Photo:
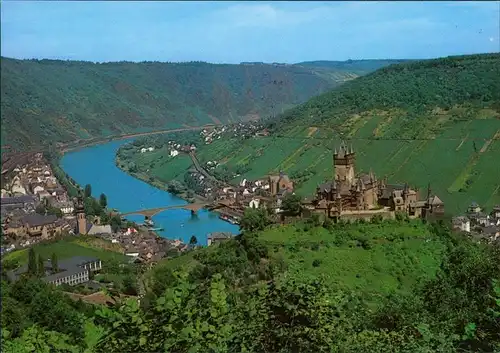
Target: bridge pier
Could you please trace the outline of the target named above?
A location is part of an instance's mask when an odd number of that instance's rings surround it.
[[[195,215],[198,213],[194,210],[191,210],[191,215]]]

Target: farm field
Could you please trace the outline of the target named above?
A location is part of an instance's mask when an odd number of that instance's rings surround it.
[[[100,259],[104,262],[108,260],[124,261],[128,258],[120,252],[119,247],[112,248],[112,245],[99,239],[89,237],[88,239],[81,239],[77,237],[72,238],[68,238],[55,242],[38,244],[33,246],[35,253],[40,254],[42,258],[50,259],[54,252],[59,259],[64,259],[76,256],[83,256],[96,257]],[[20,266],[28,263],[28,249],[21,249],[2,256],[2,261],[16,261]],[[107,248],[106,249],[102,248],[102,244],[106,244]]]

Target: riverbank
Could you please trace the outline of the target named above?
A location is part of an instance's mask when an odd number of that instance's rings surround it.
[[[115,166],[123,172],[132,177],[140,180],[146,183],[151,186],[170,193],[167,183],[162,182],[156,179],[152,179],[150,176],[145,173],[140,171],[136,172],[131,172],[121,167],[126,161],[121,160],[117,154],[115,157]],[[186,187],[186,191],[175,195],[179,198],[189,203],[203,202],[207,202],[208,199],[198,194],[193,190]],[[193,197],[189,197],[188,192],[192,192]]]
[[[61,160],[61,167],[75,182],[81,185],[92,184],[92,195],[106,194],[108,202],[108,208],[118,210],[123,213],[133,212],[140,210],[184,205],[186,201],[178,196],[168,192],[166,184],[161,183],[153,185],[146,175],[133,175],[123,170],[116,165],[116,157],[118,149],[130,141],[114,141],[109,143],[90,147],[66,153]],[[195,216],[188,211],[179,208],[157,213],[153,218],[156,227],[165,229],[156,232],[160,237],[174,240],[179,239],[188,244],[190,239],[194,234],[201,245],[206,245],[207,235],[213,232],[230,232],[234,234],[239,234],[239,227],[230,224],[219,219],[217,214],[201,209]],[[145,217],[141,215],[131,215],[126,218],[136,223],[142,223]]]

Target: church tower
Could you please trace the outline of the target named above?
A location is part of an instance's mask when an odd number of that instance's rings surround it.
[[[334,180],[342,182],[347,182],[348,185],[353,185],[355,178],[355,154],[352,145],[349,149],[344,142],[340,147],[339,151],[335,150],[333,157],[334,161]]]
[[[77,233],[83,235],[87,233],[86,219],[85,215],[85,211],[82,199],[83,198],[79,197],[75,199],[75,211],[77,218]]]

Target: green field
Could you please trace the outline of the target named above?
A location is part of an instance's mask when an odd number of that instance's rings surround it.
[[[438,269],[441,262],[441,255],[445,249],[444,243],[418,223],[396,226],[387,223],[383,225],[348,226],[344,229],[332,232],[320,227],[308,231],[292,226],[281,227],[269,230],[262,234],[262,238],[274,252],[274,256],[284,258],[290,270],[314,277],[325,275],[329,284],[336,288],[359,291],[372,295],[385,295],[396,292],[408,292],[421,280],[432,278]],[[319,260],[319,265],[313,266],[315,260]]]
[[[53,242],[37,244],[33,246],[35,253],[46,259],[50,258],[55,253],[58,259],[63,259],[75,256],[83,256],[96,257],[103,261],[103,262],[113,260],[121,262],[125,261],[127,257],[121,253],[116,251],[110,251],[114,248],[109,246],[109,250],[105,250],[99,247],[99,244],[103,241],[93,238],[83,239],[79,237],[72,237]],[[20,266],[28,263],[28,249],[21,249],[2,256],[2,261],[16,261]]]
[[[273,172],[286,171],[295,182],[297,192],[305,197],[313,194],[317,185],[333,176],[332,152],[343,140],[353,144],[357,157],[356,172],[368,172],[371,168],[379,178],[386,177],[390,183],[406,182],[424,192],[429,183],[433,192],[444,201],[447,212],[454,214],[462,212],[474,200],[487,209],[500,203],[500,96],[500,84],[491,73],[500,70],[500,54],[459,57],[396,65],[356,79],[330,92],[312,99],[306,103],[288,111],[276,121],[269,124],[273,135],[242,140],[231,138],[217,140],[209,145],[203,145],[197,151],[200,161],[215,160],[233,169],[244,164],[250,170],[233,181],[238,182],[243,178],[259,178]],[[164,160],[157,166],[159,155],[151,156],[155,166],[151,174],[171,177],[183,166],[180,161]],[[146,161],[141,168],[149,168]]]

